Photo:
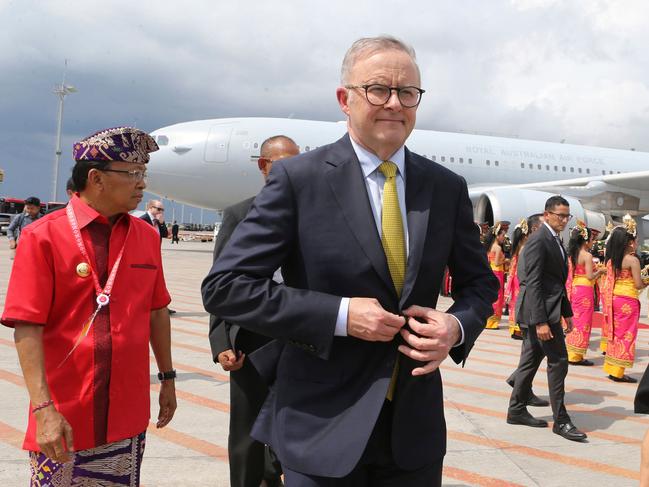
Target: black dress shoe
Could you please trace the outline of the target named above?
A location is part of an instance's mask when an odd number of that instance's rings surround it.
[[[515,333],[511,335],[511,337],[513,340],[517,340],[522,341],[523,339],[524,338],[520,335]]]
[[[547,427],[548,425],[547,421],[540,419],[534,418],[528,411],[524,411],[517,414],[513,414],[508,412],[506,420],[508,424],[517,425],[523,425],[533,427]]]
[[[537,396],[531,391],[530,399],[526,403],[526,405],[537,407],[545,407],[549,406],[549,401],[542,399]],[[514,380],[511,376],[506,379],[506,383],[513,388],[514,386]]]
[[[168,308],[168,311],[169,315],[176,314],[177,312],[178,311]]]
[[[612,375],[609,375],[608,378],[613,381],[617,382],[632,383],[636,383],[639,381],[638,380],[629,376],[625,375],[621,378],[616,377]]]
[[[574,441],[583,441],[587,439],[587,435],[579,430],[570,422],[560,424],[555,422],[553,426],[553,432],[569,440]]]
[[[586,359],[582,359],[582,360],[574,362],[570,361],[569,362],[570,365],[581,366],[593,366],[594,364],[595,363],[591,361]]]
[[[549,406],[549,401],[542,399],[534,394],[535,393],[531,392],[531,395],[527,403],[528,406],[539,407],[545,407]]]

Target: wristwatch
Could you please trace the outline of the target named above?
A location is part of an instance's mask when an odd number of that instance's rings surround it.
[[[172,370],[164,372],[158,372],[157,376],[160,381],[170,380],[176,378],[177,374],[175,369],[172,369]]]

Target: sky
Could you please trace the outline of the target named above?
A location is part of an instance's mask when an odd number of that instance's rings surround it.
[[[58,100],[51,90],[62,81],[65,59],[69,60],[65,82],[79,90],[65,98],[58,200],[62,199],[72,163],[72,143],[100,129],[121,125],[134,125],[148,132],[178,122],[210,118],[264,116],[333,121],[344,119],[335,98],[342,58],[354,39],[390,33],[415,47],[425,93],[418,111],[417,128],[524,138],[649,151],[649,28],[649,3],[641,0],[417,0],[402,2],[378,0],[186,1],[182,2],[66,0],[0,0],[0,167],[6,172],[0,195],[51,199]],[[187,208],[186,220],[198,221],[198,211]]]

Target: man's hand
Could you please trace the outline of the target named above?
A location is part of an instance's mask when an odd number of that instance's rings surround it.
[[[69,462],[72,458],[70,452],[73,451],[73,439],[72,428],[64,417],[52,406],[48,406],[34,413],[36,421],[36,440],[42,452],[50,459],[58,463],[64,463]]]
[[[574,326],[572,317],[568,317],[570,318],[564,318],[565,322],[566,325],[564,330],[566,335],[567,334],[569,333],[573,330]]]
[[[223,352],[219,353],[217,357],[219,363],[222,367],[224,371],[234,371],[238,370],[242,367],[245,358],[245,354],[241,352],[238,358],[232,349],[228,349]]]
[[[175,389],[175,381],[173,379],[161,381],[161,384],[159,396],[159,404],[160,408],[156,428],[163,428],[170,422],[173,417],[177,407]]]
[[[347,330],[348,335],[367,341],[380,341],[387,342],[392,340],[397,333],[405,324],[405,319],[398,315],[386,311],[375,298],[350,298],[348,311]]]
[[[447,356],[450,350],[459,340],[461,336],[460,326],[457,320],[451,315],[429,308],[414,305],[404,310],[404,314],[409,317],[408,322],[409,326],[417,335],[412,333],[405,329],[401,329],[401,335],[408,345],[399,345],[400,352],[417,361],[426,362],[424,366],[413,369],[412,376],[424,375],[435,371]]]
[[[542,323],[538,325],[536,325],[536,329],[537,337],[542,341],[548,341],[554,338],[549,325],[546,323]]]
[[[16,249],[16,241],[14,240],[9,240],[9,249],[14,250],[12,249]]]

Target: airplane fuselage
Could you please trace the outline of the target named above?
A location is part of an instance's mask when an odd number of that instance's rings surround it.
[[[257,193],[264,182],[257,166],[260,145],[268,137],[281,134],[294,138],[303,153],[333,142],[346,133],[346,123],[267,118],[232,118],[186,122],[158,129],[152,133],[160,145],[160,151],[152,154],[149,172],[149,190],[169,199],[205,208],[220,209]],[[476,135],[420,130],[414,130],[406,144],[409,149],[460,174],[473,186],[510,185],[553,181],[646,170],[649,166],[649,154],[642,152]]]

